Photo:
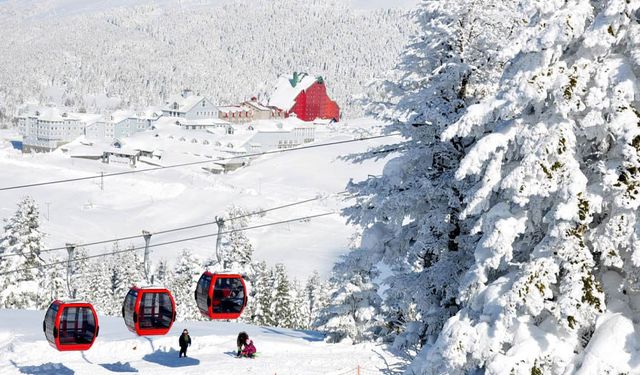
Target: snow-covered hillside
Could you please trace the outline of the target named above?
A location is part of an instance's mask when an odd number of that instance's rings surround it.
[[[177,322],[167,336],[151,337],[138,337],[128,331],[121,318],[99,317],[100,333],[92,348],[85,352],[60,352],[49,346],[42,332],[43,311],[9,310],[0,310],[0,374],[34,374],[47,375],[131,373],[150,374],[251,374],[268,375],[307,374],[311,375],[356,374],[360,365],[360,375],[380,374],[395,367],[401,362],[385,351],[383,347],[373,344],[325,344],[320,333],[253,326],[228,322]],[[260,356],[255,359],[235,359],[236,337],[240,331],[246,331],[254,341]],[[193,343],[189,349],[187,358],[178,358],[178,337],[184,328],[189,330]]]
[[[124,107],[155,105],[186,87],[208,97],[216,104],[232,104],[257,96],[265,99],[280,74],[305,71],[325,77],[330,95],[337,101],[347,115],[361,113],[361,107],[352,101],[371,79],[392,67],[413,26],[402,9],[372,10],[357,10],[338,0],[260,0],[159,2],[133,7],[131,1],[93,2],[64,1],[60,0],[26,6],[20,1],[0,2],[0,30],[4,39],[0,65],[0,115],[14,115],[17,106],[27,101],[54,102],[92,111],[115,105]]]
[[[144,229],[152,232],[211,221],[233,205],[251,210],[264,209],[325,195],[325,199],[269,213],[263,217],[251,219],[250,225],[257,225],[338,210],[345,205],[343,198],[330,195],[343,191],[350,179],[358,180],[381,173],[384,159],[356,164],[340,158],[395,139],[382,139],[310,149],[260,157],[249,166],[228,174],[212,175],[202,170],[200,165],[104,179],[104,190],[100,189],[99,180],[1,192],[0,218],[11,217],[21,197],[29,193],[36,200],[42,213],[42,231],[46,234],[45,243],[48,248],[62,246],[66,243],[80,243],[139,234]],[[247,231],[255,247],[254,257],[272,264],[283,263],[294,277],[305,278],[316,270],[326,277],[338,256],[348,251],[351,237],[356,233],[356,227],[345,224],[345,219],[338,214],[311,220]],[[59,151],[49,154],[23,154],[11,148],[6,140],[0,147],[1,186],[16,185],[38,181],[64,179],[110,172],[127,171],[128,167],[91,160],[73,159]],[[216,238],[207,238],[170,246],[153,248],[153,260],[168,259],[171,264],[181,249],[188,248],[202,258],[213,256]],[[369,118],[343,123],[336,131],[317,132],[318,144],[354,138],[353,132],[374,132],[379,124]],[[215,225],[176,233],[153,236],[151,244],[217,232]],[[89,253],[110,251],[112,244],[90,247]],[[121,246],[145,244],[141,235],[138,240],[121,242]]]

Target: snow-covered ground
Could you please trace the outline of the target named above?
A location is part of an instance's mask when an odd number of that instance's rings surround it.
[[[105,178],[103,191],[98,180],[93,180],[16,190],[0,191],[0,218],[6,218],[12,215],[20,198],[29,193],[40,205],[43,230],[46,234],[46,248],[63,246],[67,243],[79,243],[135,235],[143,230],[154,231],[213,221],[216,215],[224,215],[226,208],[235,205],[250,209],[268,208],[343,191],[350,179],[358,180],[381,173],[385,159],[355,164],[339,158],[381,144],[394,142],[394,137],[311,149],[260,157],[249,166],[225,175],[211,175],[201,169],[201,165]],[[308,221],[267,227],[247,232],[255,247],[254,257],[272,264],[283,262],[292,277],[305,278],[315,269],[326,276],[337,258],[346,252],[356,229],[346,224],[344,218],[337,214]],[[70,158],[60,152],[48,154],[23,154],[11,149],[6,139],[13,138],[9,130],[0,134],[0,187],[77,177],[129,170],[129,167],[104,164],[97,161]],[[345,204],[340,197],[330,196],[325,199],[269,213],[263,217],[252,219],[249,225],[257,225],[338,210]],[[375,132],[378,125],[372,119],[361,119],[341,124],[336,131],[318,131],[316,143],[324,143],[354,138],[354,133]],[[189,248],[202,257],[213,256],[215,241],[213,237],[171,246],[155,247],[152,253],[152,260],[165,259],[171,260],[184,248]],[[151,244],[217,232],[216,225],[151,237]],[[111,250],[111,244],[88,247],[90,254]],[[141,237],[136,241],[123,242],[119,245],[144,245]]]
[[[85,352],[59,352],[48,344],[41,329],[44,311],[0,310],[0,374],[45,374],[58,375],[81,374],[108,374],[116,372],[150,374],[279,374],[328,374],[356,374],[359,365],[361,375],[385,373],[400,364],[399,359],[390,355],[383,347],[373,344],[326,344],[318,333],[246,325],[229,322],[177,322],[167,336],[153,337],[138,337],[128,331],[121,318],[99,317],[100,334],[92,348]],[[260,356],[255,359],[238,359],[234,357],[236,335],[245,330],[254,341]],[[178,336],[185,327],[189,330],[193,343],[188,352],[189,358],[178,358]]]

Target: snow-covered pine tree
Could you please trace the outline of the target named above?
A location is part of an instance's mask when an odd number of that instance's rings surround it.
[[[463,374],[481,368],[485,374],[510,373],[623,373],[629,371],[629,363],[604,356],[588,355],[590,349],[605,345],[613,352],[629,353],[631,349],[617,338],[634,334],[632,321],[637,315],[637,309],[626,294],[638,289],[637,211],[640,204],[637,187],[640,180],[640,122],[638,78],[640,63],[637,52],[640,42],[640,2],[617,0],[597,2],[577,0],[562,2],[533,2],[535,16],[524,34],[528,37],[522,52],[512,61],[501,82],[501,89],[496,95],[477,105],[444,133],[444,138],[463,137],[468,140],[468,151],[456,174],[457,179],[475,182],[476,188],[463,192],[468,205],[461,215],[462,220],[475,223],[475,231],[482,236],[475,249],[475,261],[462,283],[460,300],[463,307],[447,324],[435,346],[426,354],[426,362],[416,369],[429,373]]]
[[[221,256],[223,263],[227,265],[226,271],[251,274],[252,270],[251,271],[253,252],[253,247],[245,232],[240,230],[248,226],[249,223],[248,210],[235,206],[231,206],[227,211],[226,218],[238,218],[225,221],[225,232],[232,232],[223,235],[221,247]]]
[[[291,284],[288,278],[286,270],[283,264],[276,264],[276,265],[273,271],[273,299],[271,303],[270,311],[272,312],[271,325],[278,327],[284,327],[289,328],[294,327],[294,310]]]
[[[67,296],[66,269],[59,266],[55,266],[47,269],[46,274],[46,294],[41,305],[41,309],[47,307],[50,303],[56,299],[61,299]],[[58,257],[53,257],[50,261],[51,263],[55,263],[63,261],[63,259]]]
[[[377,288],[366,276],[355,274],[347,282],[342,278],[330,298],[331,304],[321,311],[318,321],[318,328],[327,333],[327,342],[339,342],[345,339],[350,339],[356,342],[375,338],[382,324],[382,320],[378,308],[381,303],[381,298],[377,292]]]
[[[172,292],[175,300],[178,320],[202,320],[203,318],[197,307],[194,297],[195,286],[201,274],[201,260],[194,256],[190,250],[184,248],[172,272],[168,278],[168,287]]]
[[[90,262],[86,258],[88,254],[86,248],[82,247],[75,249],[72,266],[73,271],[70,280],[71,292],[76,291],[76,298],[83,298],[87,292],[89,285],[88,281],[90,269]],[[66,269],[65,272],[64,270],[66,277]]]
[[[319,316],[319,312],[328,304],[328,283],[324,282],[317,271],[314,271],[307,281],[304,291],[309,312],[309,318],[306,324],[308,328],[312,327]]]
[[[445,322],[460,309],[457,298],[461,278],[474,260],[468,249],[478,238],[470,234],[469,223],[459,221],[459,214],[465,205],[463,192],[470,188],[468,181],[454,181],[454,174],[466,150],[464,140],[459,138],[444,142],[440,137],[441,132],[461,117],[469,106],[494,93],[505,63],[518,49],[518,44],[512,42],[524,24],[519,1],[477,0],[457,0],[449,1],[423,0],[414,15],[419,31],[407,48],[400,63],[388,79],[377,84],[379,100],[370,102],[368,112],[393,123],[387,131],[399,131],[405,139],[397,144],[374,150],[368,157],[378,157],[392,151],[401,154],[387,163],[381,176],[370,177],[361,183],[351,184],[348,188],[357,198],[357,205],[345,211],[352,221],[365,227],[360,248],[350,253],[334,273],[343,276],[347,282],[358,275],[365,278],[376,278],[385,294],[383,309],[386,313],[386,331],[399,349],[415,349],[434,342]]]
[[[0,268],[9,271],[20,271],[3,276],[5,289],[0,292],[6,308],[18,308],[31,309],[38,308],[49,303],[45,300],[46,280],[44,266],[45,262],[40,256],[40,251],[44,247],[43,236],[39,228],[39,211],[37,205],[33,199],[27,196],[19,202],[16,212],[6,223],[4,227],[4,232],[0,238],[0,254],[6,255],[0,260],[3,264]]]
[[[291,285],[292,305],[292,311],[291,326],[288,328],[299,329],[308,329],[309,327],[310,314],[308,301],[305,293],[306,291],[296,279]]]
[[[158,263],[158,265],[155,271],[155,277],[154,275],[155,282],[161,285],[167,282],[167,262],[165,259],[161,259]]]
[[[112,256],[105,259],[97,259],[89,263],[86,281],[87,285],[79,296],[84,299],[93,304],[95,309],[101,314],[110,315],[119,315],[121,312],[122,301],[115,301],[112,285]]]
[[[132,285],[142,285],[146,284],[144,275],[143,262],[142,257],[138,252],[130,251],[118,253],[119,249],[119,245],[114,243],[113,251],[114,251],[113,259],[112,278],[112,287],[114,299],[113,303],[116,308],[115,314],[121,312],[121,306],[129,290]]]
[[[241,318],[243,320],[259,326],[269,325],[270,313],[270,307],[272,292],[272,287],[270,277],[270,273],[268,268],[266,262],[262,261],[254,265],[254,271],[251,283],[246,310],[243,314]]]

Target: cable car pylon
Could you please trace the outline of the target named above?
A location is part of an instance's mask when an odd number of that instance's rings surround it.
[[[125,324],[130,331],[140,336],[159,335],[164,335],[168,333],[176,319],[176,306],[175,301],[170,291],[166,288],[153,285],[153,276],[151,272],[150,257],[150,242],[152,234],[149,231],[143,230],[142,235],[145,241],[143,264],[145,281],[148,285],[142,286],[132,285],[123,302],[122,310],[122,314]]]
[[[97,337],[99,332],[99,323],[97,314],[94,308],[90,303],[76,299],[76,290],[72,286],[71,279],[74,272],[73,265],[73,259],[76,245],[68,243],[66,246],[68,254],[67,272],[66,279],[68,294],[71,298],[63,299],[56,299],[49,305],[43,321],[43,331],[46,338],[50,345],[60,351],[84,351],[90,349]]]
[[[247,304],[247,290],[245,282],[241,274],[233,273],[227,273],[228,265],[227,260],[222,259],[221,250],[221,245],[225,222],[224,218],[220,217],[215,217],[218,228],[218,234],[216,240],[216,264],[222,266],[224,272],[217,272],[213,273],[205,270],[198,281],[194,295],[198,308],[202,314],[210,319],[235,319],[239,318]]]

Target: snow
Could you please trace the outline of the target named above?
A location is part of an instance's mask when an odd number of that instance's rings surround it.
[[[274,90],[269,101],[269,106],[273,106],[288,112],[295,104],[295,100],[300,93],[313,85],[316,81],[316,77],[311,75],[306,75],[293,87],[290,81],[291,77],[283,75],[279,77]]]
[[[180,96],[175,96],[171,98],[167,101],[167,105],[164,108],[164,110],[185,113],[189,111],[196,105],[206,98],[195,95],[191,95],[186,97]],[[174,109],[174,103],[176,103],[178,107],[177,109]]]
[[[339,157],[366,150],[370,147],[394,141],[395,137],[283,153],[258,158],[248,166],[228,174],[212,175],[201,168],[211,166],[220,153],[206,151],[202,141],[216,135],[203,131],[187,131],[166,123],[158,126],[161,137],[155,138],[152,131],[140,133],[124,140],[125,148],[162,150],[162,160],[152,159],[161,165],[210,159],[213,163],[103,179],[104,190],[100,189],[100,179],[77,183],[52,185],[46,187],[1,192],[0,218],[10,217],[15,212],[16,204],[24,194],[31,194],[40,206],[46,247],[57,247],[69,242],[80,243],[132,235],[144,230],[154,231],[212,221],[232,204],[251,210],[273,207],[323,195],[326,199],[273,212],[251,221],[249,225],[257,225],[338,210],[349,203],[331,194],[343,191],[351,178],[356,181],[381,172],[385,159],[354,164]],[[316,269],[326,278],[336,258],[348,251],[350,240],[357,227],[345,224],[345,219],[337,214],[308,221],[267,227],[246,232],[256,248],[254,257],[272,264],[283,262],[292,278],[304,279]],[[91,150],[107,150],[108,144],[86,145],[86,141],[79,140],[63,147],[69,150],[68,154],[58,151],[48,154],[19,154],[5,141],[0,141],[0,154],[1,186],[77,177],[129,170],[128,166],[101,163],[100,161],[70,158],[69,155],[89,155]],[[316,132],[317,144],[350,139],[362,132],[374,132],[380,124],[370,118],[346,122],[335,129]],[[163,259],[173,261],[181,249],[190,248],[197,256],[206,257],[213,255],[214,238],[186,242],[173,247],[157,247],[152,249],[152,261]],[[151,244],[217,232],[214,225],[186,231],[153,236]],[[112,244],[88,248],[90,254],[109,251]],[[138,240],[119,244],[144,245],[142,237]],[[1,130],[0,140],[7,134],[12,132]],[[191,144],[191,138],[197,138],[200,142]],[[184,142],[178,141],[181,136],[186,137]]]
[[[398,362],[396,358],[384,351],[384,347],[374,344],[327,344],[323,342],[323,336],[317,332],[253,326],[231,322],[177,322],[166,336],[138,337],[128,331],[121,318],[99,316],[100,333],[92,348],[84,352],[59,352],[50,346],[42,332],[43,311],[13,310],[0,310],[0,375],[25,373],[36,374],[107,374],[113,372],[135,372],[143,374],[197,374],[210,373],[214,368],[216,373],[243,374],[355,374],[358,366],[369,369],[362,374],[379,373]],[[254,342],[260,355],[255,359],[235,359],[237,333],[245,331]],[[178,337],[183,329],[188,329],[193,342],[186,358],[178,358]]]
[[[47,108],[40,114],[39,119],[43,121],[56,122],[61,122],[65,120],[60,112],[57,108]]]

